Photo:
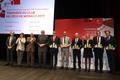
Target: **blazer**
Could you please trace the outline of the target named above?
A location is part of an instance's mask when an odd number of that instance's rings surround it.
[[[49,39],[48,41],[48,36],[44,35],[45,36],[39,35],[37,40],[37,44],[39,45],[40,44],[44,44],[46,45],[42,47],[38,46],[38,48],[38,52],[39,50],[42,51],[47,51],[48,46],[49,42],[48,43]]]
[[[27,37],[27,43],[28,43],[26,47],[26,51],[28,52],[32,51],[30,52],[35,52],[35,44],[36,38],[35,37],[31,38],[32,37]],[[32,39],[32,43],[31,41]]]
[[[112,36],[108,37],[110,38],[105,37],[105,47],[107,47],[110,43],[113,47],[117,47],[116,46],[115,38]]]
[[[61,38],[61,43],[60,41],[61,45],[64,45],[65,44],[70,46],[71,44],[70,38],[66,36],[66,39],[64,43],[64,37]]]
[[[49,45],[52,45],[54,43],[57,45],[58,48],[60,45],[60,38],[57,36],[56,35],[55,41],[53,41],[53,36],[51,36],[49,41]]]
[[[26,39],[24,38],[20,39],[19,37],[16,42],[17,46],[16,51],[21,50],[21,51],[25,51],[25,45]]]
[[[105,38],[103,36],[99,36],[101,37],[100,45],[101,43],[104,48],[105,45]],[[97,40],[97,36],[96,35],[93,39],[93,46],[97,45],[98,44]]]
[[[15,47],[16,41],[16,37],[14,35],[11,41],[11,45],[9,45],[10,35],[8,38],[7,36],[6,45],[9,46]]]
[[[81,39],[79,37],[78,39],[77,44],[81,49],[82,47],[83,44]],[[72,45],[72,47],[76,44],[75,39],[75,37],[72,41],[71,47]]]
[[[93,47],[93,40],[90,39],[88,43],[88,44],[92,45],[90,46]],[[84,47],[87,43],[87,40],[85,40],[83,41]]]

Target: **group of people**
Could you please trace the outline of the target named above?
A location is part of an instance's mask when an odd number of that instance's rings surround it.
[[[11,32],[9,37],[8,37],[6,41],[7,49],[7,65],[13,65],[13,52],[16,48],[17,54],[17,65],[21,66],[24,52],[26,51],[27,53],[27,64],[30,66],[34,66],[35,57],[34,56],[36,48],[35,45],[36,43],[38,46],[38,57],[39,67],[46,67],[46,61],[47,59],[46,54],[49,47],[50,59],[51,57],[50,61],[51,67],[52,68],[56,69],[58,60],[58,56],[59,48],[61,48],[61,69],[68,69],[69,65],[69,57],[70,53],[69,52],[70,46],[73,52],[73,66],[72,70],[76,70],[77,69],[76,64],[77,63],[76,58],[78,61],[78,69],[81,70],[81,48],[84,48],[83,57],[84,59],[85,57],[85,67],[84,71],[88,71],[89,73],[91,66],[91,58],[93,58],[93,54],[94,52],[95,60],[95,72],[103,72],[103,57],[104,49],[106,50],[106,54],[107,54],[110,71],[111,73],[115,71],[115,41],[114,37],[109,33],[111,33],[109,30],[105,31],[105,37],[101,36],[100,30],[96,32],[96,36],[91,39],[89,34],[86,34],[86,36],[84,40],[80,39],[78,32],[77,34],[76,32],[74,38],[71,42],[70,37],[68,37],[66,31],[63,32],[63,37],[59,38],[56,34],[56,32],[54,31],[52,36],[48,37],[49,36],[45,35],[45,31],[42,30],[40,35],[38,35],[37,39],[32,32],[29,37],[25,38],[24,33],[21,33],[19,37],[17,39],[14,35],[14,32]],[[25,43],[27,43],[26,47],[25,44]]]

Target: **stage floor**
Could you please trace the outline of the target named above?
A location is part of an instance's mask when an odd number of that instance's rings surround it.
[[[59,69],[55,70],[48,69],[32,68],[22,67],[18,67],[4,66],[4,63],[2,62],[0,62],[0,80],[120,80],[120,75],[118,71],[116,74],[105,73],[107,72],[99,73],[95,73],[94,71],[88,72],[84,72],[84,70],[80,71],[64,70]]]

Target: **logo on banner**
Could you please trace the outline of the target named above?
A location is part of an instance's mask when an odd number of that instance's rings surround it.
[[[11,5],[20,5],[20,1],[22,0],[11,0]]]
[[[15,6],[16,5],[20,5],[21,1],[22,0],[0,0],[0,18],[5,18],[5,12],[7,11],[5,11],[8,6],[10,5]]]

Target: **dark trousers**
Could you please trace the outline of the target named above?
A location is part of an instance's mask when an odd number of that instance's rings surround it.
[[[13,57],[14,49],[13,48],[11,49],[7,49],[7,63],[9,64],[13,64]]]
[[[115,54],[114,50],[106,50],[107,55],[108,59],[108,62],[111,73],[112,72],[116,71],[115,70]]]
[[[17,53],[17,63],[20,67],[22,64],[22,62],[24,51],[18,50]]]
[[[104,49],[100,48],[94,48],[95,60],[95,71],[98,71],[98,64],[101,72],[103,69],[103,55]]]
[[[50,48],[51,58],[51,67],[52,67],[56,68],[58,56],[58,49],[54,48]]]
[[[28,53],[27,51],[27,64],[33,66],[34,64],[34,52],[29,51]]]
[[[80,50],[78,50],[74,49],[73,52],[73,68],[76,69],[76,57],[78,60],[78,68],[81,69],[81,54]]]
[[[46,60],[46,56],[47,52],[46,49],[40,49],[42,48],[38,49],[38,52],[39,64],[40,67],[46,67],[47,66],[46,62],[47,64]]]

